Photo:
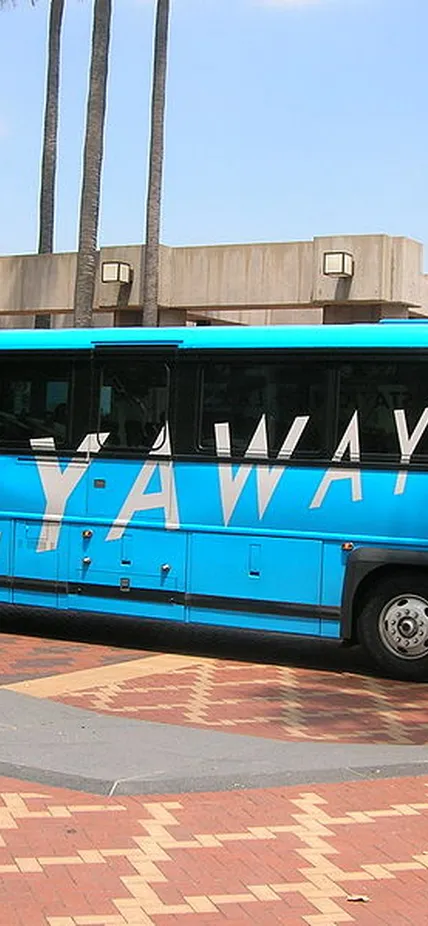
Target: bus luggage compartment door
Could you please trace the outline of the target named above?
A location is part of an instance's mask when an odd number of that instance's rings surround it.
[[[178,532],[152,528],[141,524],[131,525],[117,537],[109,540],[109,530],[98,525],[72,529],[70,547],[70,568],[69,607],[83,607],[90,609],[152,619],[184,620],[185,536]]]
[[[321,630],[319,611],[322,555],[322,542],[313,539],[240,535],[236,533],[195,533],[191,540],[189,611],[190,621],[319,636]]]
[[[60,533],[60,525],[56,522],[33,520],[19,520],[15,522],[13,558],[12,602],[17,604],[53,607],[58,606],[60,551],[65,548],[61,545],[60,540],[65,534],[64,527]]]

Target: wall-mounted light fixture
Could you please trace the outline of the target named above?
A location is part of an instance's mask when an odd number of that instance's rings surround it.
[[[354,273],[354,260],[352,255],[346,252],[336,251],[334,252],[326,252],[323,256],[323,274],[327,276],[343,278],[352,278]]]
[[[129,284],[132,282],[133,274],[132,266],[128,263],[119,261],[111,261],[107,262],[103,262],[101,266],[101,279],[102,283],[112,283]]]

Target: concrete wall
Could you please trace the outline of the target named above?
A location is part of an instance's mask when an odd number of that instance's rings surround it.
[[[310,305],[312,301],[312,241],[284,244],[238,245],[174,249],[171,270],[171,285],[175,303],[192,309],[199,307],[217,306],[234,309],[239,307],[254,308],[282,306]]]
[[[418,310],[418,314],[428,315],[428,274],[423,274],[420,281],[420,307]]]
[[[326,305],[338,300],[348,302],[377,304],[386,302],[407,305],[418,305],[420,301],[420,288],[423,254],[422,247],[418,242],[404,238],[393,238],[381,236],[354,236],[326,237],[314,239],[313,258],[313,274],[314,284],[313,301]],[[326,251],[344,250],[352,254],[354,259],[354,276],[346,291],[346,298],[342,297],[345,288],[341,282],[323,275],[323,256]]]
[[[161,247],[160,264],[160,324],[184,324],[186,319],[191,321],[209,319],[218,324],[310,324],[325,320],[337,321],[376,320],[380,314],[407,315],[409,308],[421,314],[428,314],[428,277],[422,274],[422,245],[410,239],[368,235],[325,237],[303,242],[182,248]],[[54,328],[71,324],[76,264],[76,254],[38,255],[0,258],[0,327],[33,326],[35,313],[50,312]],[[141,275],[145,249],[141,246],[120,246],[101,249],[98,261],[124,260],[133,266],[132,285],[102,284],[98,271],[94,302],[94,325],[111,325],[115,323],[115,314],[141,309]],[[323,275],[323,254],[330,250],[344,250],[353,254],[355,270],[352,280],[346,281],[329,278]]]
[[[27,309],[36,312],[41,311],[60,312],[69,311],[73,301],[76,260],[76,254],[67,254],[53,255],[30,255],[0,258],[0,312],[21,312]]]

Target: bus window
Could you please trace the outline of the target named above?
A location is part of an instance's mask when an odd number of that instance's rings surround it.
[[[100,359],[100,372],[98,408],[98,434],[108,432],[109,436],[104,445],[109,450],[135,449],[150,451],[154,445],[159,448],[158,440],[167,419],[169,383],[169,370],[164,360],[147,358],[142,355],[110,356]]]
[[[39,356],[38,360],[26,357],[22,358],[17,357],[12,360],[2,360],[0,367],[0,444],[30,450],[30,439],[53,437],[57,446],[63,446],[68,443],[69,429],[69,406],[71,390],[71,363]]]
[[[398,462],[400,458],[400,449],[394,411],[400,409],[405,412],[408,433],[412,433],[428,403],[428,382],[425,377],[426,365],[420,363],[392,362],[356,361],[342,364],[340,368],[338,420],[338,437],[343,434],[354,412],[358,411],[362,459],[383,458]],[[428,428],[417,446],[414,457],[428,456]]]
[[[309,415],[309,420],[300,440],[293,457],[325,458],[327,454],[327,420],[329,368],[318,363],[272,362],[256,362],[251,358],[245,363],[239,360],[225,363],[207,363],[203,366],[201,381],[201,407],[199,433],[199,448],[206,451],[215,452],[215,424],[220,423],[229,423],[232,455],[240,457],[245,453],[262,416],[266,415],[269,457],[276,457],[296,417]]]

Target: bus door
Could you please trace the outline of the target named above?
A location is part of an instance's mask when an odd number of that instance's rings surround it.
[[[92,459],[88,484],[87,523],[76,529],[70,548],[71,568],[75,593],[79,596],[87,595],[95,608],[97,600],[104,611],[119,612],[137,616],[181,620],[184,614],[185,538],[178,530],[178,508],[171,457],[170,408],[171,379],[173,374],[174,352],[141,347],[137,349],[116,349],[96,351],[93,380],[94,412],[93,427],[99,447]]]

